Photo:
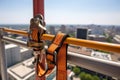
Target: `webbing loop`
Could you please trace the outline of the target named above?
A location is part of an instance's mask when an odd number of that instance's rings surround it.
[[[66,38],[68,36],[62,33],[58,33],[53,40],[51,45],[50,45],[46,51],[46,60],[47,66],[45,70],[46,71],[42,71],[45,69],[42,69],[42,65],[41,64],[37,64],[38,68],[37,66],[38,74],[36,74],[40,77],[47,75],[45,74],[50,74],[54,68],[56,64],[57,68],[57,72],[58,72],[56,76],[59,76],[57,77],[55,78],[60,78],[58,77],[62,75],[59,75],[62,73],[59,73],[59,70],[61,70],[66,74],[68,73],[66,73],[67,71],[66,72],[67,68],[66,70],[67,63],[66,59],[67,60],[66,58],[68,57],[66,57],[67,53],[67,44],[64,44],[64,41]],[[63,63],[64,67],[63,69],[64,69],[63,71],[61,68],[60,64],[61,66],[62,64],[61,63],[61,59],[63,62],[64,64]],[[60,80],[62,79],[58,79],[56,80]],[[62,60],[63,59],[64,56],[64,60]],[[64,79],[66,80],[68,78]],[[42,76],[41,74],[42,72]],[[65,75],[64,77],[66,77]]]
[[[44,72],[45,70],[45,65],[46,67],[45,63],[46,63],[45,57],[46,57],[45,53],[44,44],[45,46],[44,41],[41,40],[42,35],[45,33],[46,33],[45,23],[42,15],[40,14],[37,15],[33,18],[30,20],[30,26],[29,30],[28,39],[27,43],[28,47],[32,47],[33,49],[33,53],[35,58],[34,59],[33,64],[35,64],[36,74],[39,76],[38,73],[41,75],[43,74],[39,72],[36,70],[39,69],[40,69],[41,72]],[[36,80],[45,80],[45,76],[43,76],[39,79],[40,78],[36,76]],[[37,66],[36,65],[41,65],[41,67]]]

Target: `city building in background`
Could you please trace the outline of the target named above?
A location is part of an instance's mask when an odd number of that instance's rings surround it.
[[[49,30],[47,31],[51,32],[49,33],[55,35],[56,31],[55,33],[55,27],[53,26],[49,26]]]
[[[61,25],[60,31],[63,33],[66,33],[66,25]]]
[[[27,59],[32,57],[32,50],[27,49],[13,44],[9,44],[5,45],[5,51],[7,62],[7,67],[13,66],[15,64]]]
[[[113,43],[118,43],[119,41],[119,36],[120,32],[116,29],[119,29],[119,27],[115,28],[117,27],[112,28],[114,27],[100,26],[99,27],[96,25],[53,25],[49,25],[48,29],[51,35],[52,33],[53,35],[60,31],[66,33],[72,37],[76,37],[80,39],[86,39],[90,40],[101,41],[105,42],[110,41]],[[32,50],[17,46],[17,45],[10,44],[6,44],[6,50],[8,70],[9,79],[12,80],[20,80],[18,79],[32,80],[34,79],[34,75],[32,72],[32,71],[34,67],[30,68],[31,67],[27,65],[33,63],[26,62],[26,60],[32,57]],[[68,50],[69,51],[74,53],[75,54],[81,54],[93,57],[102,59],[115,61],[118,62],[120,61],[120,55],[118,54],[106,52],[101,51],[87,48],[81,46],[69,45]],[[25,38],[26,40],[25,36],[24,38],[18,35],[8,34],[4,34],[7,36],[18,40],[26,41]],[[24,73],[24,70],[20,72],[19,69],[23,68],[29,71]],[[100,72],[94,72],[94,74],[98,74]],[[79,77],[74,77],[74,79],[79,79]],[[107,77],[106,75],[102,75],[101,73],[102,76]],[[89,72],[93,72],[88,70],[87,70]],[[25,60],[26,63],[24,63]],[[98,31],[93,31],[96,30]],[[110,32],[112,31],[113,33]],[[85,68],[84,70],[86,71]],[[28,74],[31,73],[32,73],[32,74]],[[98,76],[100,77],[99,74]],[[112,79],[107,79],[110,80]],[[23,62],[21,62],[22,60]],[[53,75],[52,73],[51,75]],[[96,27],[98,28],[95,28]],[[27,63],[29,64],[26,64]],[[55,80],[55,77],[54,78]],[[70,80],[70,77],[69,78]]]
[[[22,62],[12,66],[7,69],[8,75],[8,79],[11,80],[34,80],[35,79],[35,75],[34,64],[33,66],[32,62],[34,58],[29,58],[31,59],[28,59]]]
[[[115,35],[113,38],[113,42],[116,43],[120,44],[120,35]]]
[[[6,51],[5,49],[5,51],[7,62],[7,67],[9,67],[21,61],[20,47],[16,45],[12,44],[9,44],[5,46]]]
[[[88,29],[86,28],[77,28],[76,34],[76,38],[81,39],[88,39]]]
[[[32,57],[33,57],[33,50],[28,48],[20,47],[21,60],[22,61],[23,61]]]
[[[107,54],[104,52],[96,51],[92,50],[91,56],[97,58],[108,60],[112,60],[111,55],[112,54]]]
[[[100,35],[90,34],[89,36],[88,34],[88,39],[91,40],[97,41],[106,42],[106,37],[104,35]]]

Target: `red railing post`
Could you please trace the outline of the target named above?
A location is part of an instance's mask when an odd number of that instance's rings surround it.
[[[33,16],[36,16],[38,14],[42,14],[42,15],[44,19],[44,0],[33,0]],[[46,80],[45,76],[43,76],[40,78],[37,76],[36,75],[36,80]],[[44,65],[46,64],[44,63],[43,63]]]
[[[33,0],[33,16],[37,15],[38,14],[42,14],[44,18],[44,0]]]

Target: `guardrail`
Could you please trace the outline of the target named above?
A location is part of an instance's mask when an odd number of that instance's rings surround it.
[[[89,48],[101,50],[111,52],[115,52],[120,53],[120,45],[111,43],[100,42],[96,41],[87,40],[74,38],[68,37],[65,41],[66,43],[80,46],[88,47]],[[19,30],[15,30],[11,29],[3,28],[3,31],[6,32],[10,32],[14,34],[18,34],[24,36],[28,37],[26,36],[28,36],[28,32]],[[45,33],[42,37],[43,40],[52,40],[54,37],[54,35],[46,34]]]
[[[69,63],[75,64],[82,67],[86,68],[90,70],[92,70],[96,72],[97,72],[110,76],[118,78],[120,78],[120,63],[115,62],[106,60],[98,59],[99,58],[94,58],[92,57],[79,54],[71,53],[73,52],[68,52],[68,59],[67,59]],[[75,45],[82,46],[90,48],[97,49],[110,52],[115,52],[120,53],[120,45],[118,44],[107,43],[95,41],[86,40],[73,38],[68,37],[65,41],[66,43]],[[27,46],[26,42],[21,41],[10,38],[3,36],[2,38],[1,36],[0,45],[1,46],[5,47],[4,46],[3,41],[5,41],[19,45],[26,47],[27,47]],[[28,34],[26,31],[15,30],[11,29],[7,29],[3,28],[5,29],[1,29],[1,32],[10,32],[14,34],[18,34],[24,36],[26,36],[27,38]],[[52,40],[54,37],[54,35],[46,34],[45,33],[42,37],[43,40]],[[4,51],[2,47],[1,47],[0,51],[2,52],[0,53],[4,53]],[[6,68],[3,69],[4,75],[6,72]],[[3,57],[2,61],[4,61],[1,63],[5,63],[4,59],[5,60]],[[7,65],[5,64],[4,64],[3,67]],[[5,75],[1,76],[4,77],[5,77]],[[8,79],[4,79],[2,80],[6,80]],[[5,58],[5,55],[3,55],[4,56]]]

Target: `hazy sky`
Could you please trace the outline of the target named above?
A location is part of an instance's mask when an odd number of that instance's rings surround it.
[[[116,25],[120,25],[120,0],[45,0],[45,20],[47,24],[102,24],[111,25],[109,24]],[[33,14],[32,5],[32,0],[0,0],[0,24],[29,24],[29,21]]]

